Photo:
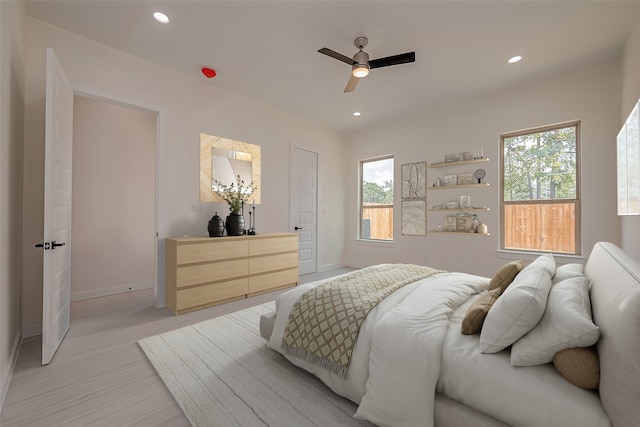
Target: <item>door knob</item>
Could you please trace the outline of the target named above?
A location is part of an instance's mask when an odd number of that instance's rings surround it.
[[[301,230],[304,228],[296,226],[293,228],[296,230]]]

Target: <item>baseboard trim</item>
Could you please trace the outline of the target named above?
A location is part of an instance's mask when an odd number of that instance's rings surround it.
[[[333,264],[321,266],[317,268],[317,272],[320,273],[326,272],[332,270],[345,267],[349,267],[347,265],[343,263],[338,263],[340,264]]]
[[[126,284],[111,288],[104,288],[95,290],[78,292],[71,292],[71,301],[77,301],[100,297],[101,297],[142,290],[153,289],[156,285],[152,282],[140,282],[142,283]]]
[[[23,336],[22,338],[24,339],[40,335],[42,334],[42,325],[41,323],[39,324],[31,325],[27,325],[23,327]]]
[[[1,381],[2,386],[0,392],[0,413],[1,413],[12,377],[16,367],[20,350],[20,344],[22,340],[22,334],[17,334],[11,350],[12,357],[11,362],[8,368],[5,372],[2,372],[2,376]]]
[[[350,267],[358,269],[366,268],[367,267],[372,265],[370,264],[355,262],[353,263],[350,263],[349,266]]]

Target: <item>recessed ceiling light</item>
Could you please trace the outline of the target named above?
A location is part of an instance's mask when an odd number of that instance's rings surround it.
[[[521,56],[512,56],[507,62],[511,64],[519,62],[522,58]]]
[[[169,17],[165,14],[161,12],[154,12],[153,15],[154,19],[158,22],[165,24],[169,23],[170,21]]]
[[[354,116],[358,117],[361,116],[361,112],[357,112],[357,111],[353,113],[353,117]]]

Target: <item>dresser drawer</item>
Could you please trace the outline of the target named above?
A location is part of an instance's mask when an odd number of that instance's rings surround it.
[[[224,240],[218,241],[213,238],[209,241],[187,244],[181,244],[177,245],[176,263],[179,265],[217,260],[222,260],[227,259],[247,257],[247,240]]]
[[[281,269],[285,269],[298,266],[298,255],[297,251],[292,253],[288,253],[272,255],[268,255],[251,258],[249,260],[249,273],[250,275],[263,273]]]
[[[181,266],[177,268],[176,283],[177,288],[211,282],[237,278],[248,275],[248,259],[244,259],[216,262],[204,264]]]
[[[239,279],[231,280],[219,283],[216,283],[178,290],[176,295],[177,299],[176,306],[177,310],[180,311],[214,303],[238,297],[244,297],[248,292],[248,278],[244,277]]]
[[[298,267],[287,270],[283,270],[249,277],[249,295],[253,294],[268,291],[278,288],[297,285],[298,279]]]
[[[249,256],[253,256],[273,253],[284,252],[298,251],[298,235],[289,235],[291,236],[267,238],[257,238],[249,240]]]

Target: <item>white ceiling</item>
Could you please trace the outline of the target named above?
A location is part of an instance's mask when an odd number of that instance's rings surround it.
[[[27,2],[28,15],[199,79],[204,83],[221,87],[343,131],[355,131],[371,124],[490,93],[615,57],[621,53],[625,39],[638,14],[640,1],[592,1],[292,1],[149,1],[50,0]],[[365,49],[373,59],[411,51],[416,51],[416,62],[374,70],[360,82],[354,93],[342,93],[351,71],[348,65],[316,52],[324,46],[350,57],[357,52],[352,40],[359,36],[369,37],[369,44]],[[156,9],[164,12],[172,19],[169,25],[158,24],[150,16]],[[218,76],[208,81],[200,73],[201,66],[209,66],[217,70]],[[506,59],[517,54],[525,57],[519,64],[509,65]],[[362,111],[362,117],[352,117],[353,111]]]

